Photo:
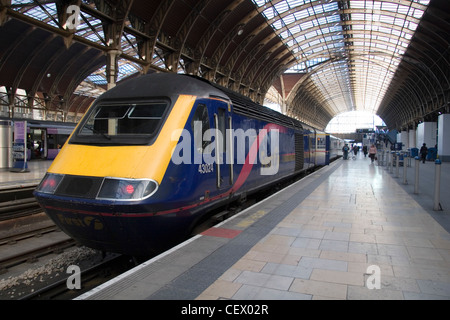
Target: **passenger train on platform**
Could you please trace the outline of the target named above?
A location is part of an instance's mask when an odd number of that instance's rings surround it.
[[[35,192],[36,197],[44,210],[61,229],[81,244],[107,252],[117,252],[135,256],[152,254],[168,248],[187,238],[197,223],[215,209],[227,206],[265,188],[271,188],[281,181],[316,167],[329,164],[331,157],[337,157],[337,150],[332,150],[336,139],[285,115],[254,103],[248,98],[200,78],[184,75],[158,73],[127,80],[102,95],[94,102],[63,147]]]
[[[0,117],[0,138],[1,142],[6,144],[6,146],[11,147],[13,142],[14,123],[19,122],[26,123],[27,131],[27,160],[41,159],[52,160],[54,159],[76,126],[75,123],[39,120],[23,118],[14,118]]]

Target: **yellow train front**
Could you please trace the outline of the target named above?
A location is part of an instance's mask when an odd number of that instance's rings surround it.
[[[138,256],[159,252],[185,239],[198,220],[210,209],[221,206],[305,169],[303,161],[303,130],[299,122],[270,110],[255,109],[254,116],[249,116],[254,105],[241,106],[240,112],[224,91],[196,78],[173,74],[153,74],[129,80],[105,93],[94,102],[56,158],[35,192],[35,196],[45,211],[62,230],[82,244],[108,252],[118,252]],[[244,146],[233,145],[238,138],[231,134],[244,132]],[[251,102],[243,98],[244,104]]]

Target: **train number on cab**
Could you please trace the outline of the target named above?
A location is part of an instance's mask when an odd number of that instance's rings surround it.
[[[200,164],[199,163],[198,172],[202,174],[210,173],[214,171],[214,165],[212,164]]]

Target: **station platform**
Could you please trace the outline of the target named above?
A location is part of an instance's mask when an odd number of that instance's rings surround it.
[[[450,238],[448,221],[449,207],[443,205],[444,210],[431,214],[432,208],[422,207],[419,197],[426,198],[425,193],[418,196],[407,190],[411,186],[405,185],[388,170],[360,154],[356,160],[338,160],[216,226],[145,262],[118,277],[79,296],[77,300],[315,300],[383,300],[401,300],[450,299]],[[448,172],[450,164],[444,162],[442,172]],[[426,163],[423,167],[433,168],[433,163]],[[445,197],[449,198],[448,188],[444,188]],[[428,189],[423,179],[421,188]],[[443,217],[436,220],[433,215]]]
[[[36,185],[41,181],[51,164],[53,160],[32,160],[27,163],[28,169],[30,171],[24,172],[11,172],[9,168],[0,169],[0,190],[5,189],[19,187],[27,186]]]

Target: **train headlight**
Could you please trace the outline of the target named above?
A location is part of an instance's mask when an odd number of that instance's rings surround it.
[[[64,176],[65,175],[57,174],[47,173],[37,188],[37,191],[39,191],[43,193],[54,194],[56,190]]]
[[[105,178],[96,199],[121,200],[141,200],[151,196],[151,195],[155,193],[158,187],[158,183],[156,181],[149,179],[133,179],[111,178]]]

